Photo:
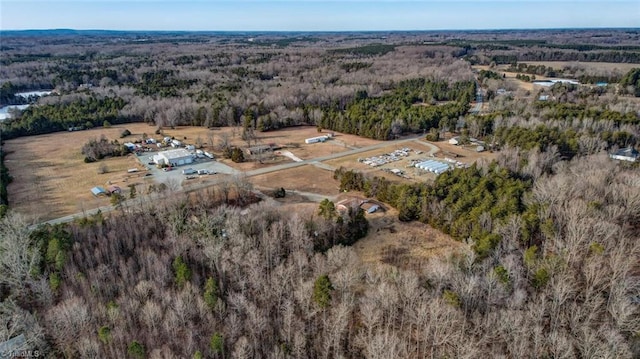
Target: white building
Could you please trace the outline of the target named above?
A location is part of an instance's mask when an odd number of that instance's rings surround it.
[[[193,160],[192,154],[188,151],[184,149],[176,149],[174,150],[162,151],[153,157],[153,159],[156,164],[163,165],[178,166],[188,164],[192,164]]]
[[[317,136],[319,137],[314,137],[305,139],[305,143],[308,144],[310,144],[320,142],[324,142],[330,137],[328,136]]]
[[[609,155],[611,159],[626,161],[632,162],[636,162],[640,157],[640,153],[632,147],[627,147],[629,148],[624,148],[617,151]]]

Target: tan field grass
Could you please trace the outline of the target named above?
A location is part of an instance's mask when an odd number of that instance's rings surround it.
[[[8,187],[10,207],[18,212],[30,215],[34,219],[46,220],[109,204],[109,199],[104,197],[96,198],[91,194],[90,189],[95,186],[106,186],[110,183],[120,186],[123,190],[127,190],[127,185],[143,183],[144,169],[133,155],[122,157],[107,158],[94,163],[84,163],[80,147],[90,139],[105,135],[109,140],[117,139],[125,127],[136,135],[140,129],[147,130],[149,126],[142,124],[129,124],[107,128],[101,128],[85,131],[53,133],[45,135],[25,137],[6,141],[5,146],[7,153],[6,164],[14,180]],[[98,174],[98,168],[105,164],[109,172],[102,174]],[[136,167],[140,172],[129,174],[127,170]]]
[[[468,246],[455,240],[439,231],[425,224],[418,222],[402,222],[398,220],[396,209],[390,209],[385,212],[380,212],[366,215],[370,225],[369,232],[366,237],[360,240],[353,246],[363,262],[374,264],[385,264],[404,268],[419,269],[425,265],[429,259],[446,257],[454,253],[460,253],[468,250]]]
[[[277,188],[282,187],[288,190],[294,190],[315,193],[323,195],[334,195],[338,193],[339,182],[333,179],[333,172],[316,167],[312,165],[305,165],[303,166],[256,176],[250,178],[251,182],[256,186],[264,188]]]

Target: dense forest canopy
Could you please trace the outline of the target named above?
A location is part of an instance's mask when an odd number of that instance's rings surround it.
[[[640,133],[640,66],[586,66],[584,62],[640,63],[638,29],[372,33],[174,33],[106,32],[3,33],[0,55],[0,105],[31,104],[27,109],[0,123],[1,139],[130,122],[146,122],[160,128],[181,125],[212,127],[235,126],[247,133],[271,131],[304,124],[380,140],[392,140],[411,133],[435,141],[455,135],[461,143],[482,143],[495,157],[444,173],[428,181],[395,181],[345,168],[334,171],[340,192],[354,191],[388,205],[399,220],[434,229],[465,245],[452,255],[425,257],[410,265],[363,262],[352,246],[371,232],[368,217],[358,206],[339,213],[331,200],[296,209],[257,194],[245,177],[230,177],[197,194],[163,191],[161,201],[144,197],[118,202],[117,210],[107,215],[100,212],[63,224],[33,226],[11,208],[6,186],[12,180],[4,162],[8,154],[0,150],[0,342],[23,334],[29,347],[51,357],[320,358],[405,358],[448,357],[580,358],[587,357],[636,358],[640,355],[640,180],[637,163],[620,163],[609,159],[608,152],[638,145]],[[90,138],[81,149],[86,162],[126,153],[120,142]],[[529,86],[534,76],[564,76],[583,84],[560,83],[544,88]],[[20,92],[54,90],[50,96],[22,97]],[[531,60],[566,61],[567,65],[523,63]],[[283,187],[274,197],[289,196]]]

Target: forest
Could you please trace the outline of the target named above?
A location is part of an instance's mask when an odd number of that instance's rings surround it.
[[[384,203],[400,221],[427,227],[463,244],[458,252],[420,259],[409,265],[365,262],[354,247],[372,232],[371,219],[359,206],[340,211],[329,198],[294,210],[278,201],[290,195],[279,182],[271,195],[260,195],[247,178],[233,175],[200,192],[162,191],[119,202],[116,211],[81,216],[68,223],[36,225],[12,209],[6,187],[12,179],[4,163],[11,153],[0,152],[0,343],[23,334],[28,348],[51,358],[125,358],[640,358],[640,173],[637,162],[613,161],[608,154],[621,148],[638,148],[640,132],[638,31],[631,29],[583,30],[293,34],[268,33],[242,34],[188,33],[99,33],[14,36],[2,34],[0,105],[31,105],[0,124],[2,142],[18,137],[143,121],[159,129],[177,126],[235,127],[243,133],[267,132],[302,124],[389,142],[410,134],[436,141],[456,135],[462,143],[481,141],[494,156],[423,181],[399,181],[340,166],[333,174],[340,192],[350,192]],[[80,150],[86,162],[125,152],[119,142],[89,136]],[[582,81],[583,85],[559,84],[543,89],[500,73],[499,64],[506,64],[519,75],[562,76]],[[577,61],[564,69],[524,62],[532,60]],[[638,67],[586,67],[582,62],[634,63]],[[53,89],[52,95],[24,98],[18,93]],[[469,112],[480,94],[484,99],[480,111]],[[608,86],[594,85],[605,78]]]

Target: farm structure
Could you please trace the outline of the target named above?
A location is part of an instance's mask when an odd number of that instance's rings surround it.
[[[440,174],[444,172],[449,170],[451,168],[450,164],[434,160],[429,160],[415,164],[415,167],[423,170],[437,174]]]
[[[533,81],[533,84],[545,87],[550,87],[554,85],[559,83],[561,84],[580,85],[580,82],[576,81],[577,80],[565,79],[550,79],[546,80],[538,81]]]
[[[191,153],[185,149],[174,149],[176,150],[171,150],[159,152],[157,155],[153,156],[153,160],[156,164],[160,165],[181,166],[179,165],[191,164],[193,161],[193,157]]]
[[[305,143],[308,144],[316,143],[320,142],[324,142],[330,138],[330,136],[326,135],[322,136],[319,136],[305,139]]]
[[[98,196],[102,195],[104,196],[108,195],[109,191],[108,193],[103,187],[97,186],[91,189],[92,194],[97,197]]]

